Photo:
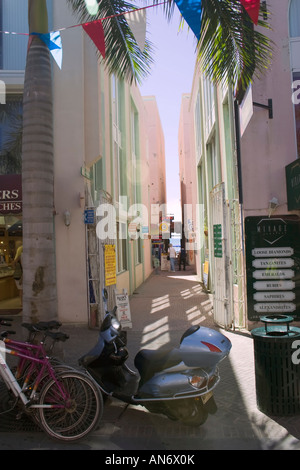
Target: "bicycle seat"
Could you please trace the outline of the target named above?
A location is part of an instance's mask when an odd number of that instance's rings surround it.
[[[53,321],[42,322],[38,322],[37,325],[37,327],[43,330],[53,329],[57,329],[61,327],[62,325],[63,324],[57,321],[53,320]]]
[[[45,336],[47,336],[51,338],[56,341],[65,341],[70,338],[69,337],[68,335],[62,332],[55,332],[47,331],[45,334]]]
[[[21,326],[32,332],[35,332],[40,331],[36,326],[35,324],[27,323],[22,323]]]
[[[45,331],[59,328],[62,324],[56,321],[48,321],[48,322],[28,323],[22,323],[22,326],[32,332]]]

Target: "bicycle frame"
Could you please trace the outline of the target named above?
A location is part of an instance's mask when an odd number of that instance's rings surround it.
[[[46,357],[46,353],[42,344],[37,345],[30,343],[26,342],[26,343],[18,341],[13,340],[8,338],[4,338],[4,343],[12,346],[13,348],[9,354],[14,355],[18,352],[25,354],[29,352],[31,353],[30,358],[31,360],[34,351],[35,351],[37,359],[40,355],[42,357]],[[17,367],[16,373],[15,375],[18,380],[20,379],[24,371],[25,367],[28,362],[32,362],[31,363],[29,370],[27,373],[25,381],[23,385],[23,389],[29,381],[30,377],[36,368],[36,363],[29,360],[27,356],[24,357],[19,355],[20,358]]]
[[[49,362],[42,345],[34,345],[12,340],[7,338],[3,341],[0,341],[0,374],[7,386],[13,393],[15,397],[19,397],[24,405],[31,408],[62,408],[64,405],[52,404],[40,405],[32,404],[32,400],[34,399],[38,385],[39,385],[44,375],[45,371],[47,371],[49,375],[49,380],[53,379],[56,383],[58,390],[62,397],[66,399],[68,398],[65,393],[56,376],[53,368]],[[5,359],[3,354],[7,354],[19,357],[31,363],[30,370],[25,379],[23,386],[21,387],[17,379],[13,374]],[[35,369],[37,372],[37,376],[34,381],[34,385],[28,399],[25,392],[30,376]],[[6,348],[6,344],[10,344],[10,348]],[[43,357],[36,357],[40,354]],[[38,369],[38,364],[42,366]],[[32,352],[35,351],[36,355]]]

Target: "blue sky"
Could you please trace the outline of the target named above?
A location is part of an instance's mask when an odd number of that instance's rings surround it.
[[[154,62],[151,75],[146,79],[140,89],[142,95],[155,95],[163,128],[165,139],[167,185],[167,196],[169,212],[175,212],[175,216],[180,213],[179,206],[180,191],[179,186],[178,145],[178,132],[181,98],[182,93],[190,93],[192,84],[196,56],[195,52],[196,40],[194,35],[185,24],[183,31],[178,32],[180,17],[179,11],[176,6],[171,22],[169,23],[163,13],[161,5],[147,9],[148,37],[155,47]]]

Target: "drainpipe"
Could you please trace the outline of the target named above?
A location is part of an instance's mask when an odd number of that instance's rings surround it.
[[[239,201],[239,202],[242,206],[243,203],[243,194],[242,181],[241,160],[241,148],[240,129],[240,125],[239,110],[238,103],[236,99],[234,99],[234,105],[235,127],[236,144],[237,156],[237,163],[238,179]]]
[[[245,248],[244,231],[243,208],[243,188],[242,179],[241,156],[241,143],[240,124],[239,107],[237,99],[234,99],[234,105],[235,127],[235,134],[237,157],[237,161],[238,183],[239,199],[240,209],[241,233],[241,245],[243,253],[243,258],[245,255]],[[243,317],[243,322],[246,326],[247,323],[247,319]],[[243,274],[246,282],[246,275],[244,267],[243,269]],[[241,287],[243,291],[246,285],[243,283]]]

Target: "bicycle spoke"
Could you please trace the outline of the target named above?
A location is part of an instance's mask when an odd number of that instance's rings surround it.
[[[101,393],[95,383],[85,375],[79,372],[74,372],[70,371],[59,374],[58,381],[63,390],[62,394],[59,388],[58,384],[55,380],[51,380],[45,385],[40,397],[40,405],[51,405],[53,408],[39,408],[40,423],[44,431],[53,438],[66,441],[73,441],[84,437],[95,428],[102,415],[103,409],[103,402]]]

